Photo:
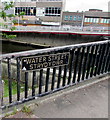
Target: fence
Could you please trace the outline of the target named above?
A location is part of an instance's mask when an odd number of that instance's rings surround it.
[[[1,56],[1,60],[0,62],[3,68],[2,67],[2,80],[4,80],[4,87],[7,80],[8,83],[8,95],[3,95],[2,102],[1,101],[2,108],[7,107],[5,106],[10,106],[28,101],[44,95],[46,95],[65,88],[91,78],[102,75],[102,74],[106,74],[110,72],[110,41],[99,41],[101,42],[96,42],[81,44],[59,47],[37,50],[28,51],[15,53],[7,54],[5,54]],[[4,67],[3,67],[4,63],[6,68],[4,72],[6,76],[3,75]],[[16,87],[16,93],[14,93],[14,87]],[[13,75],[13,71],[14,69],[14,73]],[[5,94],[5,90],[3,94]]]
[[[86,26],[88,27],[84,26],[85,27],[77,26],[72,26],[66,25],[64,26],[16,26],[16,30],[14,31],[54,31],[52,32],[56,31],[65,32],[63,31],[68,32],[83,32],[81,31],[86,32],[95,32],[100,33],[98,32],[103,33],[107,33],[110,29],[110,27],[96,26]],[[5,28],[6,27],[1,26],[1,30],[10,30]],[[11,28],[12,26],[13,25],[8,25],[9,27],[7,28]]]
[[[44,31],[64,31],[68,32],[66,31],[70,32],[68,31],[75,32],[77,31],[78,32],[84,31],[85,32],[89,32],[87,31],[92,32],[105,32],[105,33],[109,31],[110,27],[95,26],[90,26],[86,27],[85,25],[85,27],[77,26],[71,26],[67,25],[69,26],[59,26],[61,27],[57,26],[16,26],[16,30],[20,30],[33,31],[41,31],[39,30]]]

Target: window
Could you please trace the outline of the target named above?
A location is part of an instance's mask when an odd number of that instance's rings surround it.
[[[90,22],[93,22],[93,18],[88,18],[89,23]]]
[[[109,19],[101,19],[101,23],[109,23]]]
[[[74,16],[73,19],[75,22],[77,20],[77,16]]]
[[[29,15],[34,16],[36,15],[36,7],[16,7],[15,10],[15,14],[16,16],[18,12],[18,14],[21,12],[25,12],[25,15]]]
[[[106,22],[107,23],[109,23],[110,21],[108,18]]]
[[[81,21],[82,20],[82,16],[78,16],[78,21]]]
[[[65,16],[64,19],[66,21],[69,19],[68,16]]]
[[[61,8],[53,7],[47,7],[45,10],[45,16],[60,16],[61,12]]]
[[[99,21],[99,18],[94,18],[96,19],[96,23],[100,22]]]
[[[69,16],[69,20],[72,21],[73,17],[71,16]]]
[[[92,22],[95,23],[96,23],[96,19],[94,18],[92,18]]]
[[[84,18],[86,19],[83,21],[88,22],[88,18]]]
[[[93,22],[92,20],[93,23],[98,23],[99,21],[99,19],[97,18],[93,18]]]

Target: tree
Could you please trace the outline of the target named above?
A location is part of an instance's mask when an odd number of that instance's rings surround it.
[[[11,19],[16,16],[13,14],[8,14],[7,16],[6,11],[6,10],[10,10],[9,9],[14,7],[14,6],[13,2],[3,2],[2,7],[0,13],[0,18],[2,19],[2,23],[1,21],[0,26],[4,27],[2,28],[10,29],[12,31],[16,29],[15,27],[11,26],[8,25],[7,22],[8,21],[10,20],[11,23],[15,22]],[[2,33],[2,35],[3,37],[8,39],[12,39],[16,37],[16,35],[7,35],[6,33]]]

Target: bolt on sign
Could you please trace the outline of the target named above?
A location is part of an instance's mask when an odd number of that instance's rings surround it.
[[[37,56],[25,57],[21,59],[21,67],[22,71],[27,71],[40,69],[54,67],[60,66],[67,65],[69,61],[69,55],[70,57],[69,52],[65,52],[67,53],[61,53],[55,54],[45,55]]]

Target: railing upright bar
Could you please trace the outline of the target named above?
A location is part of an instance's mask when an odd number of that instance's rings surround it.
[[[33,75],[32,82],[32,96],[35,96],[35,85],[36,75],[36,71],[33,71]]]
[[[81,56],[80,55],[81,58],[79,62],[79,63],[78,76],[77,81],[80,82],[81,73],[82,69],[82,64],[84,56],[85,47],[83,47],[81,53],[80,52]]]
[[[102,64],[100,69],[100,73],[103,73],[104,68],[106,59],[107,54],[108,50],[108,44],[105,44],[105,49],[102,60]]]
[[[0,58],[0,92],[1,90],[0,95],[0,110],[1,112],[1,108],[3,105],[3,91],[4,87],[2,79],[2,60]]]
[[[110,60],[110,54],[109,56],[110,52],[110,47],[109,46],[110,44],[108,44],[108,52],[106,58],[105,64],[103,72],[105,72],[106,74],[107,70],[108,63]]]
[[[91,66],[90,77],[92,77],[95,69],[95,64],[97,56],[98,46],[95,46],[95,50],[93,56],[93,61]]]
[[[21,59],[17,58],[17,101],[21,100],[20,99],[20,60]]]
[[[52,81],[51,90],[54,90],[55,79],[56,73],[56,67],[54,67],[53,70]]]
[[[109,53],[108,62],[106,72],[110,72],[110,51]]]
[[[61,78],[62,68],[63,67],[59,66],[59,71],[58,75],[57,88],[61,87],[60,86]]]
[[[64,87],[66,83],[66,79],[67,71],[67,65],[65,65],[64,68],[64,73],[63,78],[62,87]]]
[[[73,70],[74,69],[73,81],[71,82],[75,83],[76,78],[77,74],[78,62],[79,55],[80,53],[80,49],[82,48],[78,48],[77,51],[75,51],[76,56],[74,66]]]
[[[42,92],[42,85],[43,73],[43,69],[41,69],[40,72],[39,85],[39,96]]]
[[[28,72],[25,72],[25,100],[27,98],[28,94]]]
[[[88,79],[90,72],[91,65],[93,58],[92,60],[93,56],[94,46],[93,47],[92,45],[91,50],[89,54],[88,60],[87,67],[86,79]]]
[[[97,55],[96,55],[95,68],[94,73],[93,73],[95,77],[97,75],[97,71],[99,62],[99,57],[101,49],[101,45],[98,45]]]
[[[47,68],[46,78],[45,91],[46,92],[48,92],[48,87],[49,81],[50,69],[51,68]]]
[[[83,68],[82,71],[82,80],[86,79],[85,78],[86,69],[88,56],[89,56],[90,46],[89,46],[85,48],[87,49],[86,50],[84,54],[84,62],[82,68]]]
[[[69,75],[67,84],[69,85],[71,81],[72,73],[73,63],[72,65],[73,61],[74,53],[74,49],[70,51],[70,55],[69,68]]]
[[[11,73],[11,60],[12,59],[8,58],[8,78],[9,90],[9,103],[12,103],[12,86]]]
[[[98,76],[100,73],[101,66],[102,64],[102,60],[104,55],[105,47],[104,45],[101,45],[101,50],[99,60],[97,71]]]
[[[110,72],[110,62],[109,60],[108,68],[108,72]]]

